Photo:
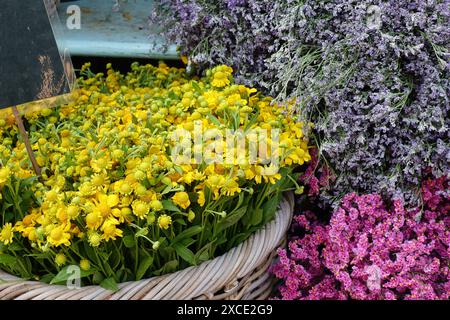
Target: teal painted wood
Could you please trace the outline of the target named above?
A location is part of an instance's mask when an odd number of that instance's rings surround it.
[[[89,56],[165,59],[180,59],[175,45],[170,45],[167,51],[163,50],[162,46],[166,41],[159,35],[158,26],[148,24],[148,17],[153,7],[153,0],[119,0],[120,6],[116,13],[113,9],[114,1],[100,0],[80,0],[62,3],[58,9],[64,32],[63,38],[64,44],[69,50],[72,55]],[[81,10],[81,29],[68,29],[67,20],[70,16],[66,10],[72,5],[78,5]]]

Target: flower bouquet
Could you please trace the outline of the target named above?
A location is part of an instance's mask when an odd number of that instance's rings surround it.
[[[135,63],[126,76],[107,66],[107,73],[94,74],[86,63],[80,71],[79,87],[68,104],[54,108],[29,111],[25,116],[31,145],[42,172],[41,176],[35,176],[12,115],[3,110],[0,118],[0,269],[26,280],[37,280],[42,284],[68,284],[69,280],[78,287],[97,285],[116,292],[125,282],[161,276],[183,269],[196,266],[224,254],[242,243],[263,226],[274,219],[284,191],[303,192],[298,183],[298,167],[311,159],[304,131],[310,125],[296,121],[289,106],[282,108],[253,89],[234,84],[231,67],[219,66],[207,71],[203,78],[189,77],[184,69],[170,68],[165,64],[141,66]],[[0,299],[5,284],[0,283]],[[0,274],[0,279],[11,279]]]

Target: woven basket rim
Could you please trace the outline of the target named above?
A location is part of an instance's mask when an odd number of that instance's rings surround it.
[[[222,296],[228,293],[236,291],[238,287],[244,285],[241,280],[247,278],[259,268],[267,264],[268,257],[272,260],[275,250],[285,239],[287,231],[290,225],[293,212],[294,200],[292,192],[287,192],[278,207],[275,218],[253,234],[243,242],[222,255],[204,262],[196,266],[192,266],[175,272],[136,281],[130,281],[118,284],[119,290],[115,292],[105,289],[97,285],[90,285],[75,289],[68,288],[68,286],[47,284],[42,282],[24,280],[0,270],[0,300],[11,299],[29,300],[52,299],[60,300],[65,299],[75,300],[108,299],[114,300],[123,299],[167,299],[171,300],[180,299],[209,299],[218,293]]]

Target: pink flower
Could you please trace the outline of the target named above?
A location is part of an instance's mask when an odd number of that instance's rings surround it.
[[[294,218],[299,235],[290,243],[287,250],[279,250],[279,261],[271,270],[282,282],[279,293],[283,299],[448,299],[450,295],[450,221],[449,217],[450,203],[448,188],[448,177],[425,181],[422,187],[424,203],[422,207],[406,210],[400,201],[394,200],[391,208],[384,203],[380,195],[374,194],[357,196],[354,192],[343,197],[339,208],[332,213],[329,223],[320,222],[314,214],[308,211]]]

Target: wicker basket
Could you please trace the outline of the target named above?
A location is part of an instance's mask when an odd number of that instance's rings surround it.
[[[0,300],[16,299],[21,300],[117,300],[122,299],[137,300],[160,299],[182,300],[195,299],[221,299],[234,300],[243,299],[247,300],[258,299],[265,299],[270,295],[273,285],[273,277],[268,273],[268,269],[271,264],[276,253],[276,248],[284,243],[286,239],[286,233],[291,221],[294,202],[293,196],[290,192],[282,201],[275,219],[253,235],[247,240],[220,257],[205,262],[198,266],[188,268],[174,273],[133,282],[120,283],[118,292],[112,292],[98,286],[88,286],[77,289],[70,289],[65,286],[57,285],[50,285],[34,281],[25,281],[0,271]]]

